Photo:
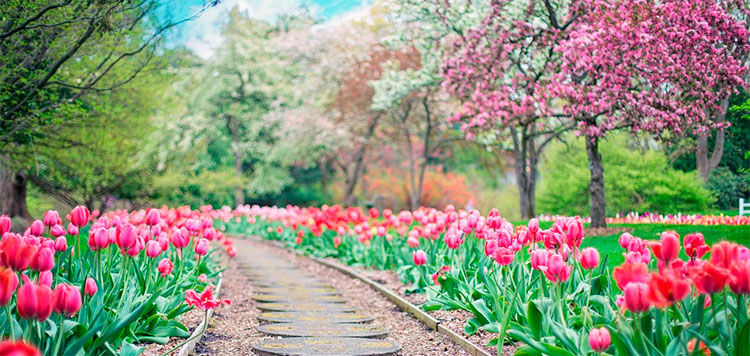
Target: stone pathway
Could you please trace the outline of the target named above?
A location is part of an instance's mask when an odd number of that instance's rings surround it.
[[[262,311],[257,319],[262,323],[257,329],[262,333],[278,337],[273,339],[263,341],[253,346],[254,351],[261,355],[346,355],[355,356],[378,355],[394,355],[401,349],[400,345],[386,339],[387,332],[383,327],[370,323],[373,319],[347,304],[345,299],[332,287],[315,276],[303,272],[290,263],[260,250],[250,250],[242,255],[240,262],[258,293],[252,297],[258,304],[258,309]]]

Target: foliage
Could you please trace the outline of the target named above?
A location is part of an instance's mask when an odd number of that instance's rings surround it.
[[[607,210],[611,212],[651,211],[691,212],[704,210],[711,206],[713,199],[710,194],[701,184],[695,172],[683,172],[672,169],[668,164],[665,156],[659,151],[650,150],[640,151],[629,146],[629,141],[625,135],[615,135],[601,145],[606,186]],[[587,187],[589,183],[588,170],[586,166],[586,155],[583,149],[583,139],[570,139],[567,145],[557,144],[551,149],[543,165],[544,174],[540,189],[539,204],[542,210],[550,213],[574,215],[586,215],[588,203]]]
[[[738,205],[739,198],[750,198],[750,173],[733,173],[728,167],[717,167],[710,175],[706,185],[707,189],[711,191],[717,199],[716,204],[719,209],[735,209]]]
[[[463,206],[474,200],[473,194],[467,189],[465,176],[451,172],[444,172],[440,166],[426,170],[424,185],[419,201],[420,205],[431,207],[443,207],[449,204]],[[409,186],[407,173],[402,169],[395,169],[387,167],[379,169],[371,169],[364,181],[365,185],[365,190],[370,196],[383,198],[386,202],[385,206],[395,210],[401,210],[409,207]]]

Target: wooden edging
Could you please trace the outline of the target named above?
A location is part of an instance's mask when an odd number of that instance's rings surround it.
[[[209,322],[211,317],[213,314],[213,309],[209,309],[207,314],[204,314],[204,318],[198,325],[190,336],[192,340],[188,342],[179,349],[177,356],[187,356],[191,354],[197,344],[201,339],[203,335],[197,335],[202,328]],[[215,296],[219,297],[223,280],[223,274],[219,272],[219,280],[217,283],[215,291]]]
[[[353,278],[361,281],[380,293],[399,307],[401,310],[410,314],[422,322],[430,328],[445,336],[458,345],[468,353],[473,356],[492,356],[483,349],[457,333],[441,325],[440,321],[426,313],[421,309],[387,288],[352,269],[339,264],[332,263],[326,260],[306,255],[300,251],[292,249],[277,241],[269,241],[274,245],[278,247],[290,250],[299,256],[307,258],[317,263],[336,270]]]

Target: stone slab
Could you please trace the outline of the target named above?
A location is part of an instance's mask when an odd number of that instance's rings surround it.
[[[282,355],[286,356],[299,355],[320,356],[325,355],[330,356],[334,355],[361,356],[380,356],[393,355],[401,349],[400,345],[387,340],[372,339],[364,338],[336,338],[322,337],[300,338],[290,338],[266,340],[254,346],[254,350],[260,355]]]
[[[270,303],[258,303],[258,309],[268,311],[286,311],[309,312],[351,312],[356,311],[356,308],[347,305],[335,303],[297,302],[274,302]]]
[[[262,288],[257,288],[256,291],[261,294],[275,294],[298,295],[307,295],[311,296],[320,295],[340,295],[335,289],[331,288],[319,288],[315,287],[309,288],[301,288],[303,287],[295,288],[271,287],[266,287]]]
[[[258,327],[258,331],[270,335],[288,337],[365,337],[369,338],[384,337],[388,333],[385,329],[377,325],[365,324],[318,323],[301,322],[299,323],[274,323],[262,325]]]
[[[275,281],[266,280],[262,281],[253,281],[252,285],[263,288],[314,288],[330,288],[332,287],[324,282],[307,281],[307,282],[298,281],[294,282],[284,281]]]
[[[364,314],[353,312],[343,312],[339,313],[331,312],[282,312],[270,311],[261,313],[258,317],[259,321],[270,322],[312,322],[319,323],[323,322],[332,323],[364,323],[371,322],[373,318]]]
[[[290,293],[279,293],[275,294],[257,294],[252,297],[255,300],[259,302],[289,302],[296,301],[330,303],[345,303],[346,301],[343,297],[334,295],[309,295]]]

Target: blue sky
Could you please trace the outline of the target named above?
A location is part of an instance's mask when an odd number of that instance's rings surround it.
[[[269,21],[273,21],[279,14],[287,12],[301,5],[305,5],[316,15],[329,20],[347,16],[363,10],[369,5],[369,0],[222,0],[218,6],[209,9],[197,19],[178,27],[178,32],[174,38],[176,42],[181,43],[203,58],[210,58],[214,50],[222,40],[219,29],[226,20],[228,11],[235,6],[246,12],[252,17]],[[177,16],[184,16],[194,12],[205,0],[170,0],[169,7],[173,14]]]

